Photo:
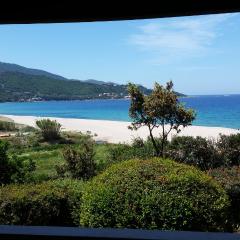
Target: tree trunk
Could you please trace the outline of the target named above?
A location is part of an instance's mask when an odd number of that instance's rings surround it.
[[[165,126],[163,122],[162,127],[162,134],[161,149],[161,157],[164,157],[164,153],[165,139]]]
[[[155,140],[152,133],[152,128],[151,130],[150,126],[148,126],[150,134],[150,137],[153,144],[155,150],[156,156],[161,156],[160,153],[159,149]]]
[[[164,157],[164,152],[165,140],[165,136],[163,136],[163,138],[161,142],[161,157]]]

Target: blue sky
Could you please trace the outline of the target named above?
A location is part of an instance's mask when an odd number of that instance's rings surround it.
[[[15,25],[0,25],[0,61],[19,64],[28,67],[42,69],[68,78],[81,80],[92,79],[121,83],[134,82],[149,87],[156,81],[162,84],[171,79],[174,83],[175,90],[188,94],[240,94],[240,13],[222,14],[199,16],[157,19],[123,21],[111,22],[79,23],[45,24]]]

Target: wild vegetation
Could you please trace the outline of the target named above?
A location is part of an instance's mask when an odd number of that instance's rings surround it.
[[[164,157],[156,156],[156,145],[161,153],[162,137],[154,138],[155,145],[150,135],[146,140],[137,137],[131,144],[120,144],[98,143],[94,141],[94,136],[90,133],[62,132],[60,124],[49,119],[37,123],[38,128],[17,127],[12,131],[13,135],[0,140],[0,224],[43,225],[138,228],[151,229],[213,231],[239,231],[240,225],[240,134],[227,136],[222,135],[216,140],[201,138],[175,136],[170,141],[167,137],[164,141]],[[190,124],[194,115],[192,110],[184,110],[188,119],[184,124]],[[166,91],[163,87],[158,86],[158,91]]]
[[[0,131],[4,132],[8,131],[12,131],[16,130],[16,127],[14,123],[12,122],[11,122],[0,120]]]
[[[37,127],[40,129],[42,136],[45,141],[52,141],[60,139],[61,136],[60,135],[61,124],[60,124],[55,120],[45,119],[41,119],[43,120],[37,120],[36,123]]]

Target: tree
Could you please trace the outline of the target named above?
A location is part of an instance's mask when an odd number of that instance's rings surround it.
[[[196,114],[194,110],[190,109],[186,109],[183,104],[179,102],[178,97],[173,90],[173,85],[172,81],[166,83],[166,88],[157,83],[155,83],[153,91],[150,95],[146,96],[140,91],[139,87],[134,84],[130,83],[128,85],[128,91],[130,96],[131,102],[129,110],[129,115],[133,120],[132,124],[128,127],[132,130],[137,130],[143,126],[147,126],[154,149],[157,156],[164,157],[164,148],[169,134],[173,129],[178,133],[181,131],[180,126],[185,127],[191,124],[195,118]],[[159,142],[153,135],[153,130],[160,127],[161,127],[161,138]]]

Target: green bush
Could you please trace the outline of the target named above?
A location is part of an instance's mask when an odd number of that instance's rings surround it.
[[[7,142],[1,141],[0,142],[0,184],[7,184],[13,182],[21,183],[25,181],[25,179],[29,177],[31,173],[35,170],[35,164],[33,161],[29,159],[24,161],[20,159],[15,155],[9,157],[7,153],[9,145]]]
[[[220,135],[220,138],[216,141],[209,139],[201,137],[181,136],[173,137],[171,141],[166,143],[166,151],[165,156],[175,160],[176,161],[181,163],[185,163],[189,165],[193,165],[201,170],[206,170],[223,166],[228,167],[236,165],[240,165],[240,134],[236,134],[228,136],[224,135]],[[146,159],[154,156],[154,149],[150,140],[144,141],[140,138],[136,138],[131,145],[125,144],[119,144],[113,145],[109,148],[109,152],[108,157],[106,162],[110,164],[126,160],[135,158]],[[156,137],[155,141],[159,142],[162,140]]]
[[[0,131],[15,131],[16,129],[16,127],[14,123],[13,122],[9,122],[0,120]]]
[[[33,180],[34,175],[33,173],[36,169],[36,163],[31,159],[32,158],[22,159],[15,155],[14,154],[11,158],[11,171],[10,169],[11,177],[11,183],[23,183],[31,181],[32,178]]]
[[[37,127],[41,130],[42,135],[44,139],[44,140],[49,141],[57,140],[60,139],[61,135],[60,136],[61,125],[55,120],[45,119],[41,119],[43,120],[37,120],[36,123]]]
[[[44,182],[40,184],[9,185],[0,188],[0,224],[29,225],[33,225],[72,226],[74,225],[74,216],[72,213],[75,208],[78,208],[81,201],[82,188],[83,186],[82,182],[66,179],[68,180],[60,180]]]
[[[229,211],[229,231],[239,231],[240,229],[240,166],[234,166],[230,168],[225,168],[223,167],[215,169],[208,171],[209,176],[210,175],[218,181],[223,187],[226,191],[229,197],[231,205],[230,204]]]
[[[65,173],[70,173],[70,177],[78,179],[87,180],[94,176],[96,172],[96,164],[94,160],[95,153],[94,148],[94,143],[95,143],[92,138],[89,138],[84,141],[78,146],[78,149],[74,149],[73,147],[68,147],[63,150],[63,155],[66,162],[66,163],[60,166],[56,166],[56,170],[58,174],[62,177],[64,177]]]
[[[166,159],[154,159],[142,160],[137,159],[122,162],[111,166],[102,174],[97,176],[87,184],[83,194],[79,224],[83,226],[92,227],[108,227],[131,228],[181,230],[211,231],[224,230],[226,218],[226,213],[229,203],[228,197],[222,187],[210,177],[193,167],[182,164]]]
[[[8,147],[8,143],[3,141],[0,141],[0,184],[2,184],[10,182],[11,176],[11,166],[8,155],[7,154]]]
[[[225,135],[221,135],[216,144],[219,152],[225,164],[223,165],[228,166],[240,165],[240,134],[234,134],[227,136]]]
[[[170,143],[168,147],[167,156],[175,160],[175,161],[192,165],[202,170],[207,170],[211,168],[215,168],[224,165],[224,160],[220,156],[217,150],[214,142],[205,138],[199,137],[183,136],[179,137],[179,136],[173,138]]]
[[[130,146],[130,144],[117,144],[109,146],[108,152],[108,156],[107,161],[109,164],[123,161],[136,158],[145,159],[149,158],[154,156],[155,152],[154,148],[150,140],[144,141],[140,138],[135,138]]]

